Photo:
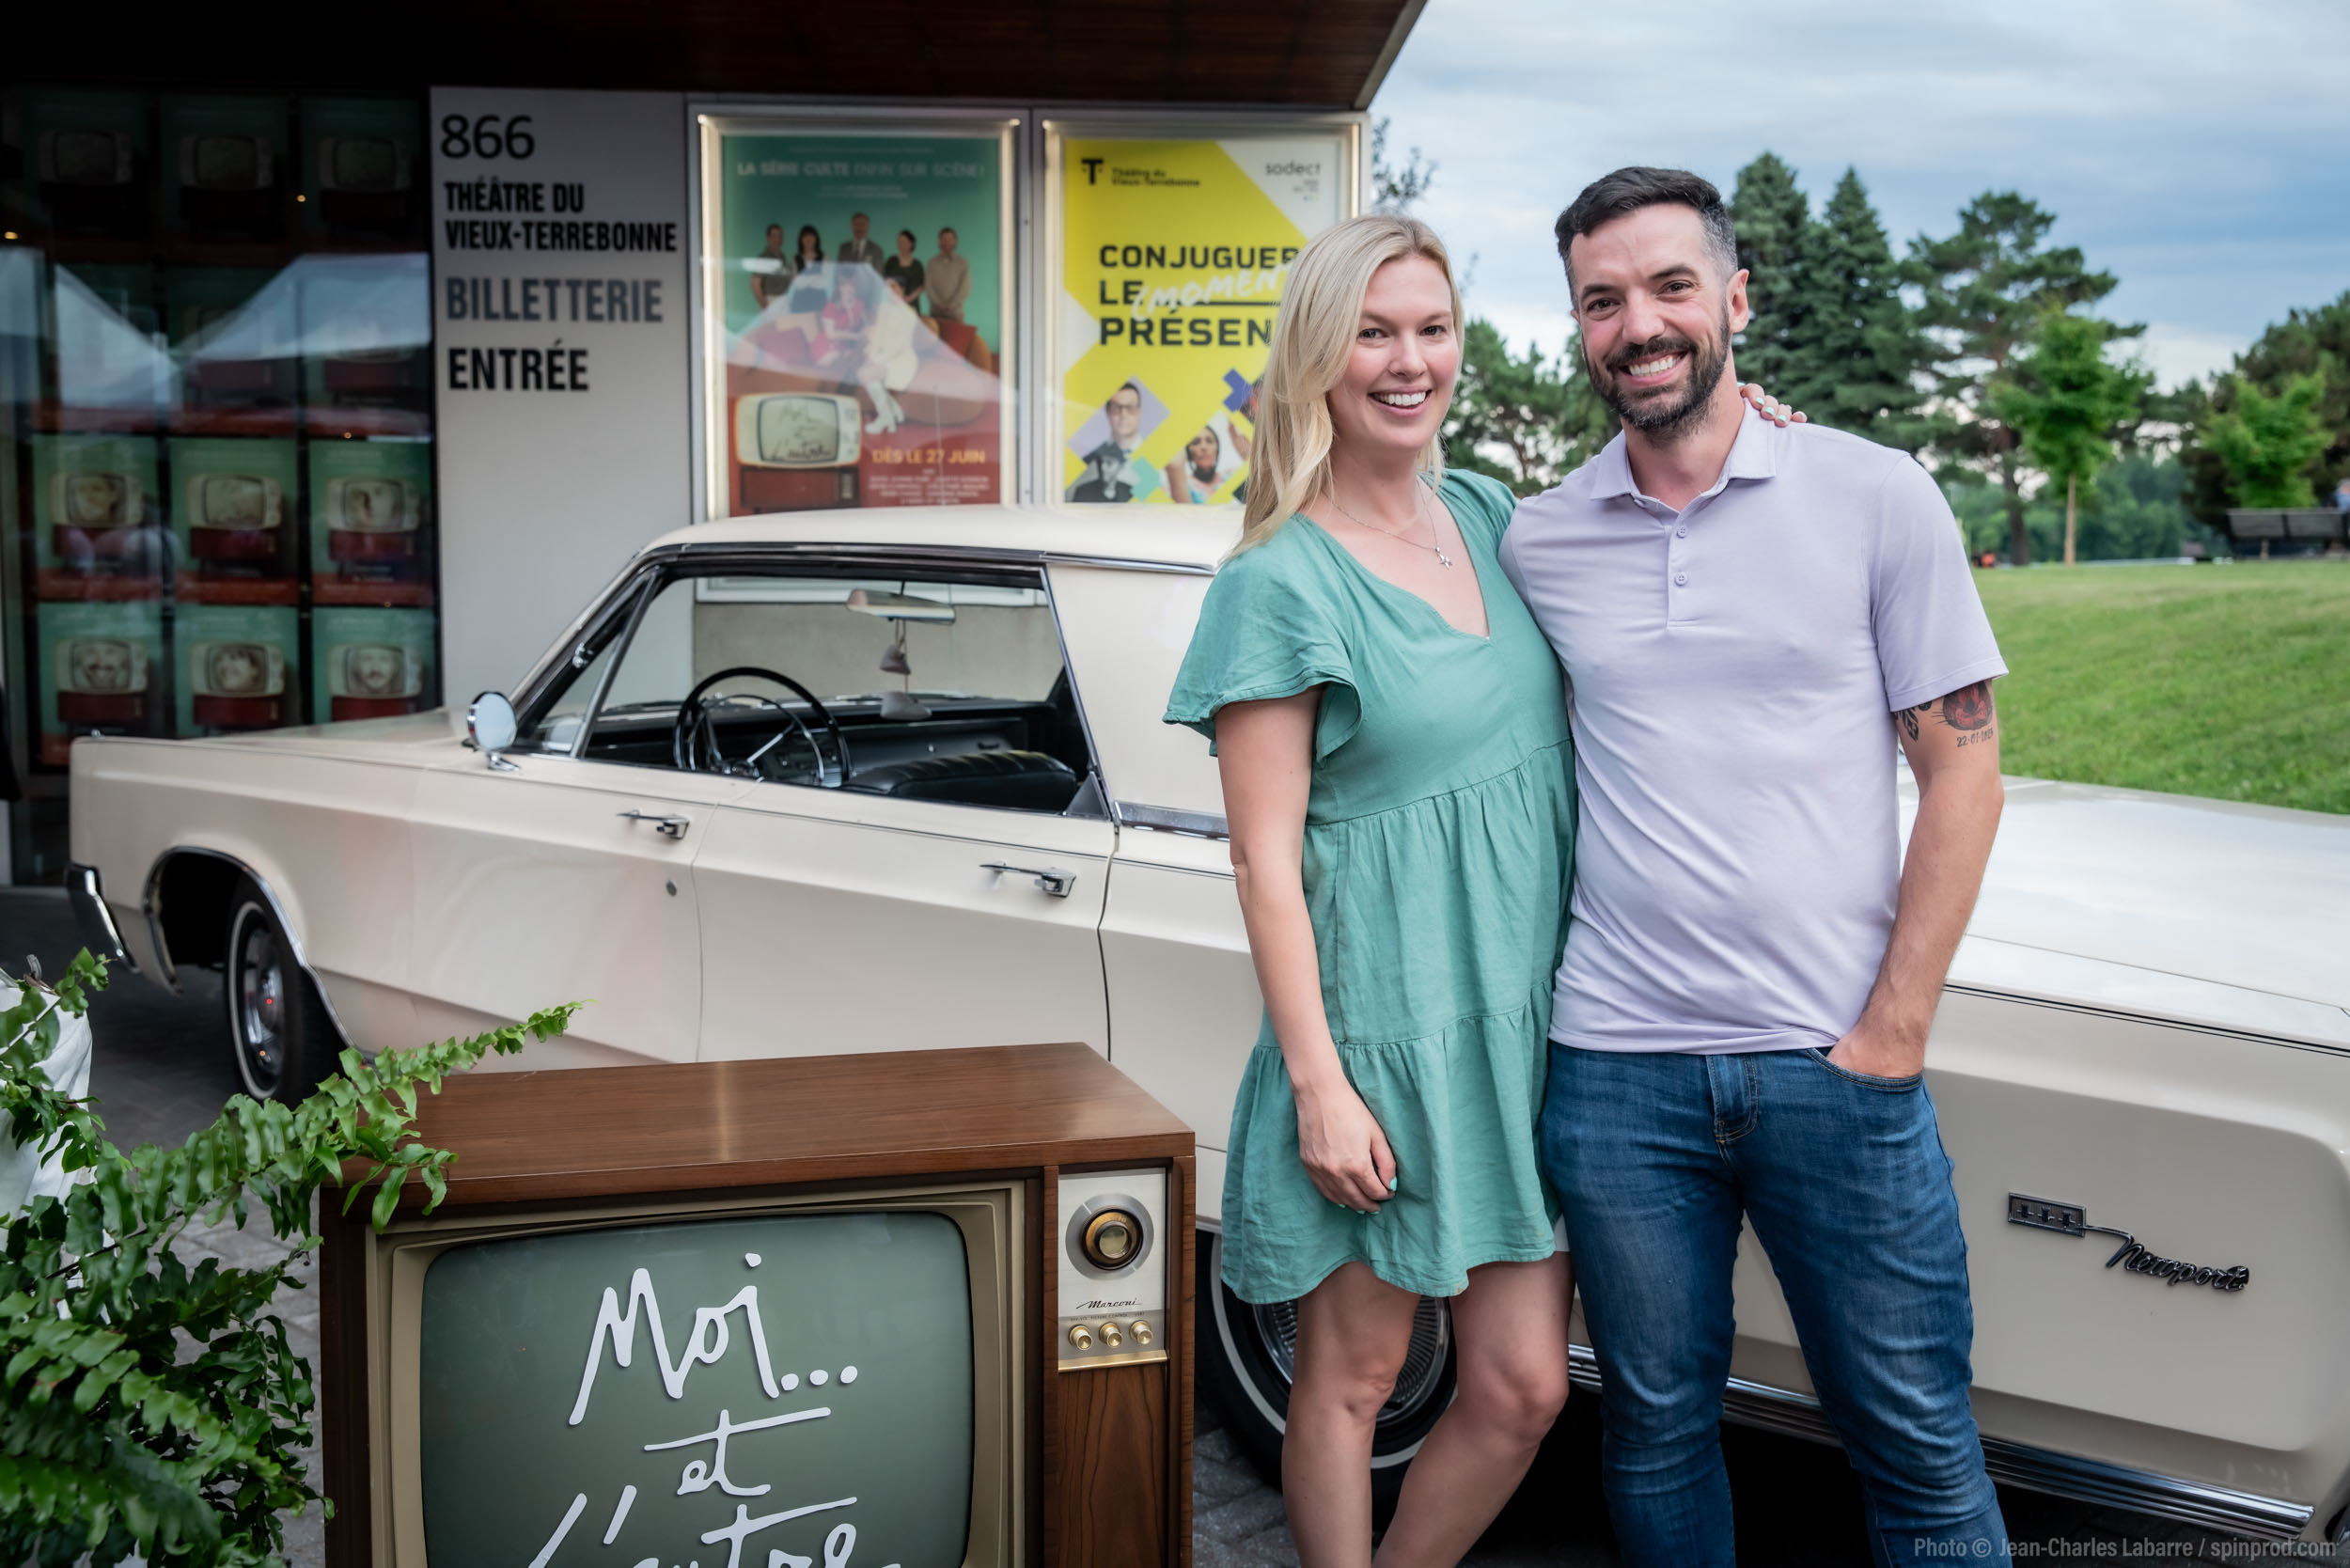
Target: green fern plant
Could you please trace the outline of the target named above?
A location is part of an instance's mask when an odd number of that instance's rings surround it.
[[[578,1003],[555,1008],[487,1034],[366,1058],[344,1051],[340,1072],[295,1107],[235,1096],[218,1120],[176,1149],[117,1150],[91,1108],[55,1090],[37,1065],[54,1049],[65,1016],[81,1014],[106,975],[86,950],[53,986],[27,978],[15,1005],[0,1012],[0,1110],[20,1145],[62,1153],[66,1168],[87,1174],[64,1199],[42,1197],[8,1221],[0,1266],[0,1562],[117,1562],[135,1550],[154,1566],[275,1564],[284,1514],[322,1499],[307,1482],[299,1451],[311,1441],[315,1381],[271,1306],[296,1262],[320,1243],[310,1227],[313,1197],[356,1161],[345,1209],[373,1184],[371,1220],[381,1230],[412,1177],[439,1203],[450,1154],[409,1138],[420,1091],[437,1091],[446,1074],[563,1032]],[[257,1204],[287,1253],[268,1268],[187,1267],[170,1245],[191,1223],[232,1216],[241,1229]]]

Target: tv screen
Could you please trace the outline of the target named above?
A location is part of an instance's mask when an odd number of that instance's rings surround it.
[[[325,137],[321,144],[321,183],[325,190],[356,193],[387,193],[406,189],[411,182],[409,161],[405,148],[393,138],[377,136]]]
[[[344,699],[380,700],[414,698],[422,692],[422,672],[414,651],[397,644],[365,642],[334,645],[327,653],[330,696],[339,703]]]
[[[262,137],[249,135],[199,133],[183,136],[180,144],[182,182],[206,191],[251,191],[268,187],[274,180],[272,149]]]
[[[744,399],[738,416],[738,443],[743,462],[749,465],[790,468],[842,466],[858,461],[860,405],[851,397],[821,393],[770,393]]]
[[[60,692],[92,697],[142,692],[148,684],[147,650],[135,640],[112,637],[76,637],[60,641],[55,651],[56,686]]]
[[[137,525],[142,520],[142,487],[137,475],[119,471],[76,470],[57,473],[53,480],[52,521],[58,525],[80,528],[112,528]]]
[[[229,474],[199,474],[191,478],[188,486],[192,525],[215,529],[260,530],[279,527],[282,516],[282,490],[277,480],[267,477]]]
[[[964,1231],[948,1215],[916,1207],[566,1229],[455,1246],[433,1256],[421,1285],[417,1448],[425,1553],[434,1562],[745,1564],[811,1564],[958,1568],[973,1513],[975,1356],[972,1278]]]
[[[416,525],[414,489],[404,480],[390,478],[338,478],[329,481],[328,509],[333,529],[359,533],[394,533],[413,530]]]
[[[133,152],[130,138],[115,132],[90,130],[61,130],[42,132],[39,142],[39,169],[43,180],[60,185],[108,186],[129,183],[133,177]]]
[[[191,682],[196,696],[238,698],[280,695],[285,689],[284,652],[274,645],[250,641],[224,641],[194,645],[190,654]]]

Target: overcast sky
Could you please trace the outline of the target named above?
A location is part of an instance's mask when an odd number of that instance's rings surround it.
[[[1900,253],[1917,233],[1947,234],[1962,203],[1988,188],[2015,188],[2059,215],[2052,243],[2080,245],[2090,264],[2121,277],[2103,312],[2149,326],[2143,353],[2166,384],[2219,368],[2288,307],[2322,305],[2350,289],[2350,5],[2339,0],[1946,0],[1904,6],[1813,0],[1742,5],[1685,0],[1607,6],[1580,0],[1431,0],[1371,109],[1391,119],[1390,157],[1416,143],[1441,166],[1421,213],[1442,232],[1460,264],[1477,256],[1469,310],[1555,350],[1569,325],[1549,229],[1558,212],[1587,180],[1626,163],[1688,166],[1730,191],[1737,170],[1766,148],[1792,165],[1817,209],[1847,165],[1857,167]]]

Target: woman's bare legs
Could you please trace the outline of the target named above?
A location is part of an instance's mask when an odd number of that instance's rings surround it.
[[[1370,1466],[1375,1416],[1391,1393],[1407,1351],[1418,1295],[1378,1279],[1365,1263],[1349,1262],[1300,1300],[1296,1356],[1282,1452],[1283,1497],[1302,1568],[1362,1568],[1371,1561],[1371,1503]]]
[[[1378,1568],[1451,1568],[1481,1534],[1517,1486],[1567,1396],[1567,1322],[1573,1274],[1563,1255],[1539,1263],[1493,1263],[1470,1271],[1468,1289],[1451,1299],[1458,1393],[1412,1462],[1395,1514],[1377,1554]],[[1370,1463],[1375,1418],[1390,1394],[1407,1351],[1418,1296],[1380,1280],[1362,1263],[1348,1263],[1300,1301],[1297,1355],[1283,1450],[1283,1494],[1302,1568],[1361,1568],[1371,1560]]]
[[[1450,1301],[1457,1370],[1457,1398],[1427,1436],[1407,1472],[1398,1506],[1377,1553],[1377,1568],[1453,1568],[1512,1495],[1568,1396],[1568,1319],[1573,1284],[1570,1261],[1560,1254],[1542,1262],[1496,1262],[1471,1270],[1467,1289]]]

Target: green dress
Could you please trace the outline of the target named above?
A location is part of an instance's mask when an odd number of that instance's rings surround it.
[[[1268,541],[1228,561],[1210,588],[1165,717],[1213,735],[1218,707],[1323,687],[1305,831],[1303,874],[1328,1022],[1346,1073],[1384,1131],[1397,1162],[1399,1190],[1375,1215],[1362,1216],[1321,1196],[1299,1160],[1295,1104],[1269,1015],[1244,1075],[1229,1140],[1223,1215],[1225,1280],[1245,1300],[1266,1303],[1302,1296],[1345,1262],[1363,1261],[1383,1280],[1428,1295],[1458,1294],[1476,1265],[1549,1257],[1556,1206],[1539,1169],[1537,1142],[1553,980],[1565,934],[1575,808],[1572,748],[1558,659],[1499,567],[1496,551],[1514,502],[1496,481],[1455,472],[1442,485],[1483,591],[1490,636],[1455,630],[1427,601],[1375,575],[1309,518],[1292,517]]]

